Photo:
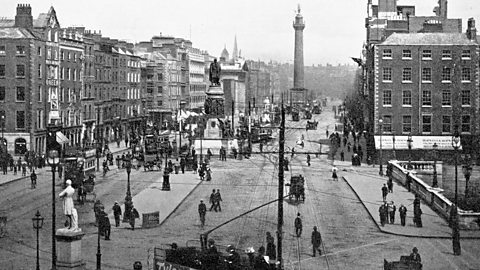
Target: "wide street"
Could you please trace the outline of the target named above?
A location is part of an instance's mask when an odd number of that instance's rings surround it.
[[[364,165],[353,169],[348,162],[334,161],[340,170],[340,181],[331,181],[331,161],[326,155],[312,156],[311,166],[307,166],[305,154],[295,154],[293,158],[287,154],[291,167],[285,174],[286,184],[292,174],[303,174],[306,179],[306,203],[293,204],[287,199],[284,203],[284,239],[283,244],[285,269],[383,269],[383,259],[398,260],[400,256],[409,254],[414,246],[418,247],[422,257],[424,269],[480,269],[479,240],[462,240],[463,256],[453,256],[451,250],[451,240],[415,238],[391,235],[380,232],[366,210],[342,176],[370,176],[378,179],[377,169]],[[277,198],[278,180],[277,154],[254,154],[250,159],[219,161],[217,157],[212,159],[212,182],[201,182],[198,186],[158,228],[129,230],[126,223],[119,228],[112,227],[112,241],[102,241],[102,269],[131,269],[134,261],[141,261],[147,270],[147,261],[151,263],[154,247],[175,242],[179,245],[197,245],[201,233],[250,209]],[[31,191],[29,181],[25,179],[1,186],[0,201],[2,207],[8,214],[8,235],[0,240],[0,269],[33,269],[35,264],[35,235],[31,219],[38,208],[45,218],[45,223],[40,232],[41,265],[43,270],[51,267],[51,173],[45,173],[39,177],[37,189]],[[209,237],[214,239],[219,246],[235,245],[240,251],[252,246],[257,250],[262,245],[266,245],[265,234],[268,231],[275,235],[277,220],[277,204],[273,203],[212,232]],[[286,151],[294,147],[296,152],[317,151],[320,147],[319,140],[324,140],[326,127],[332,133],[335,121],[332,113],[327,107],[321,115],[313,115],[319,123],[318,130],[305,132],[306,119],[293,123],[287,114]],[[104,178],[99,175],[96,188],[97,198],[101,200],[109,211],[114,201],[123,202],[126,188],[126,171],[114,169]],[[97,249],[96,227],[94,226],[93,203],[89,202],[82,206],[78,205],[80,226],[85,233],[82,251],[88,269],[94,269]],[[133,171],[131,175],[132,192],[134,196],[148,188],[153,190],[152,196],[162,196],[163,191],[151,187],[161,182],[161,172]],[[207,212],[205,229],[200,227],[197,208],[200,199],[204,199],[208,206],[208,199],[212,189],[220,189],[223,199],[221,212]],[[322,251],[324,256],[312,257],[310,238],[313,225],[318,227],[323,239]],[[171,176],[172,190],[183,185],[175,179],[195,179],[199,177],[191,172]],[[302,236],[298,239],[294,234],[293,222],[297,213],[301,214],[304,226]],[[65,219],[62,213],[61,201],[57,198],[57,228],[61,227]],[[278,141],[264,147],[264,151],[278,151]],[[305,147],[298,146],[294,143],[303,134],[305,138]],[[322,153],[328,152],[328,145],[321,145]],[[56,197],[60,191],[60,187],[56,186]],[[157,205],[161,212],[165,205]],[[371,191],[378,195],[380,189]],[[142,198],[134,197],[134,202]],[[255,144],[254,151],[259,149]]]

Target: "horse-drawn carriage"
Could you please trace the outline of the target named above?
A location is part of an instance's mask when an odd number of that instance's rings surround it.
[[[287,183],[286,186],[289,186],[289,199],[291,202],[295,196],[295,202],[299,202],[300,200],[305,201],[305,189],[304,184],[305,186],[305,180],[303,176],[301,175],[292,175],[290,181],[290,183]]]
[[[318,123],[315,119],[313,122],[309,121],[307,121],[306,128],[307,132],[309,130],[316,130],[318,125]]]

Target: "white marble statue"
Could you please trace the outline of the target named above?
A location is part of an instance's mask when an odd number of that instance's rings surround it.
[[[76,215],[76,211],[74,208],[73,196],[75,192],[74,188],[70,186],[72,184],[71,180],[67,180],[66,183],[67,187],[59,194],[59,197],[63,198],[63,205],[64,213],[69,219],[69,229],[73,228],[72,227],[72,218],[73,213],[74,209]]]

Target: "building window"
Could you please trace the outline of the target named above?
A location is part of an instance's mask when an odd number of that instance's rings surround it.
[[[383,70],[383,81],[392,81],[392,69],[389,67],[384,67]]]
[[[42,94],[43,96],[42,90],[43,92],[42,88],[43,89],[41,85],[38,87],[38,102],[42,102]]]
[[[6,53],[6,46],[4,45],[0,45],[0,55],[5,55]]]
[[[442,93],[442,106],[451,106],[451,91],[449,90],[443,90]]]
[[[423,68],[422,71],[422,82],[431,82],[432,78],[431,72],[431,68]]]
[[[432,51],[430,50],[423,50],[422,53],[422,59],[431,59],[432,57]]]
[[[442,81],[446,81],[447,82],[451,81],[451,68],[447,67],[444,67],[442,71]]]
[[[425,133],[431,133],[432,127],[432,116],[430,115],[422,115],[422,132]]]
[[[390,49],[385,49],[383,50],[383,54],[382,58],[390,58],[391,60],[392,56],[392,50]]]
[[[38,66],[38,78],[41,78],[42,76],[42,66],[40,63]]]
[[[461,105],[469,105],[467,106],[471,105],[470,100],[471,102],[470,94],[470,90],[462,90],[461,93]]]
[[[387,133],[391,133],[392,131],[392,116],[390,115],[384,115],[383,118],[383,132]]]
[[[402,116],[402,132],[405,133],[410,133],[412,130],[412,116],[410,115],[406,115]]]
[[[65,71],[63,67],[62,67],[60,71],[60,79],[63,80],[64,78],[64,73]]]
[[[25,87],[21,86],[19,86],[18,88],[17,86],[16,97],[16,101],[25,101]]]
[[[429,90],[423,90],[422,93],[422,106],[432,106],[432,98],[431,91]]]
[[[70,80],[70,68],[67,68],[65,69],[66,73],[66,80]]]
[[[384,107],[386,105],[391,106],[392,104],[392,91],[390,90],[384,90],[383,93],[383,103]]]
[[[5,65],[0,65],[0,78],[1,78],[5,77]]]
[[[0,101],[5,101],[5,88],[4,86],[0,86]]]
[[[469,115],[462,115],[461,118],[461,132],[470,132],[471,118],[471,116]]]
[[[25,66],[23,65],[17,65],[16,68],[17,66],[16,75],[18,77],[25,77]]]
[[[471,81],[471,75],[470,68],[466,67],[463,67],[462,70],[461,78],[463,78],[460,80],[465,81]]]
[[[450,133],[451,131],[451,116],[449,115],[443,115],[442,118],[442,132],[445,133]]]
[[[443,50],[442,53],[442,59],[451,59],[452,57],[452,52],[449,50]]]
[[[405,59],[405,58],[410,59],[412,58],[411,50],[403,50],[402,53],[402,58]]]
[[[410,68],[403,68],[402,75],[402,81],[405,82],[411,82],[412,80],[412,69]]]
[[[39,48],[38,46],[37,51],[38,56],[41,56],[42,55],[42,51],[40,46]]]
[[[64,52],[65,51],[61,50],[60,55],[60,59],[63,60],[64,60]]]
[[[471,57],[471,55],[470,50],[462,50],[461,58],[464,59],[470,59]]]
[[[16,111],[16,127],[17,129],[21,129],[25,128],[25,111]]]
[[[16,138],[14,142],[14,151],[15,155],[25,155],[27,151],[26,140],[22,138]]]
[[[25,47],[23,46],[16,46],[16,54],[19,55],[25,55]]]
[[[77,56],[76,53],[73,53],[73,57],[72,58],[73,62],[77,62],[76,61]]]
[[[412,100],[411,91],[409,90],[405,90],[403,91],[402,92],[402,105],[404,105],[411,106],[412,104]]]
[[[160,107],[164,106],[163,105],[163,101],[162,100],[158,100],[157,102],[157,106]]]

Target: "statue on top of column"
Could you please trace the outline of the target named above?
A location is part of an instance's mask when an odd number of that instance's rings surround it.
[[[209,79],[211,83],[212,86],[220,86],[220,81],[221,67],[219,63],[218,64],[217,59],[214,59],[214,62],[210,64],[209,73]]]

